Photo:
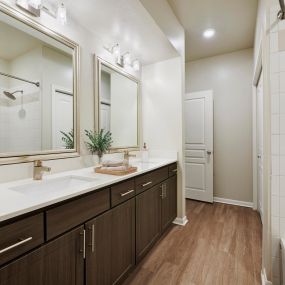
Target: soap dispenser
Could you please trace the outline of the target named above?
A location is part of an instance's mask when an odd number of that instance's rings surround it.
[[[142,162],[148,162],[149,156],[148,149],[146,143],[144,143],[142,151]]]

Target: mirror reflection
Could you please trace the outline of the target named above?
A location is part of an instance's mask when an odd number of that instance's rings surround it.
[[[124,148],[139,147],[138,136],[138,82],[132,78],[125,75],[105,64],[101,64],[100,89],[99,103],[100,107],[100,121],[99,128],[111,132],[113,141],[112,148]]]
[[[0,23],[0,38],[5,40],[0,40],[0,153],[20,153],[22,154],[52,150],[70,149],[74,149],[74,107],[73,74],[73,49],[63,45],[35,30],[21,23],[9,24],[1,20]]]

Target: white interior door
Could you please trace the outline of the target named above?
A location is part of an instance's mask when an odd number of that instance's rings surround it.
[[[257,160],[258,164],[257,173],[257,190],[258,200],[257,198],[258,204],[258,211],[260,212],[261,220],[263,217],[263,74],[261,73],[259,81],[257,87],[257,141]]]
[[[73,128],[73,94],[70,92],[61,88],[54,88],[53,92],[52,101],[52,137],[53,149],[65,148],[62,138],[63,136],[61,132],[62,131],[66,133],[70,132]]]
[[[186,198],[209,202],[213,202],[213,91],[203,91],[201,92],[190,93],[186,95],[185,107],[186,123],[185,161],[186,187]]]

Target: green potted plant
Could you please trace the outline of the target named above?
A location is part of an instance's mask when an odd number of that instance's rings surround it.
[[[63,144],[64,142],[65,149],[74,149],[74,133],[73,128],[71,131],[67,133],[62,131],[60,131],[63,136],[62,138]]]
[[[92,155],[97,154],[99,158],[99,162],[101,162],[102,157],[107,151],[111,146],[112,142],[112,135],[109,131],[105,131],[102,129],[99,131],[91,131],[85,130],[85,135],[86,135],[88,139],[89,140],[85,142],[89,151],[90,151]]]

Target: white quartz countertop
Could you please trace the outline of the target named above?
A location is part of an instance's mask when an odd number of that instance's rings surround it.
[[[85,168],[77,170],[44,176],[42,181],[34,181],[31,179],[20,180],[3,184],[0,184],[0,222],[37,210],[74,197],[102,188],[106,187],[125,180],[176,162],[176,159],[151,159],[147,162],[132,162],[131,164],[138,167],[138,171],[129,175],[119,176],[107,175],[95,173],[94,167]],[[46,181],[50,181],[67,176],[78,176],[90,179],[88,182],[77,187],[62,189],[59,191],[50,191],[44,190],[36,191],[32,191],[28,194],[23,191],[19,192],[12,189],[21,186],[28,185],[36,189],[36,186]]]

